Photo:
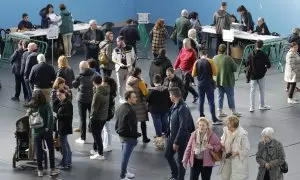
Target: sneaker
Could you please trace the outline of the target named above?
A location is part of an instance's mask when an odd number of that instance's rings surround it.
[[[222,125],[223,123],[224,122],[220,120],[216,120],[211,124],[216,125]]]
[[[94,155],[99,154],[93,149],[91,149],[90,152],[91,155]]]
[[[119,101],[120,105],[121,104],[127,103],[126,102],[124,99],[120,98]]]
[[[75,128],[74,127],[73,132],[80,132],[80,128]]]
[[[20,99],[16,97],[12,97],[11,99],[12,101],[16,101],[19,102],[20,100]]]
[[[60,171],[57,169],[51,169],[50,172],[50,176],[54,176],[60,174]]]
[[[109,146],[108,146],[104,148],[103,151],[104,152],[111,152],[112,150],[113,149]]]
[[[263,106],[259,106],[259,110],[270,110],[272,108],[269,106],[265,105]]]
[[[79,138],[75,140],[76,143],[81,144],[85,144],[85,140],[83,140],[80,138]]]
[[[194,99],[192,103],[197,103],[198,97],[194,97]]]
[[[121,178],[121,180],[132,180],[130,179],[125,176],[124,178]]]
[[[237,117],[241,117],[243,115],[239,112],[236,111],[231,114]]]
[[[223,112],[219,112],[218,115],[218,117],[227,117],[227,114]]]
[[[38,177],[43,177],[43,171],[42,170],[38,170]]]
[[[99,155],[98,153],[89,157],[91,158],[89,159],[94,160],[105,160],[105,157],[101,155]]]
[[[129,172],[128,170],[125,176],[130,179],[136,178],[135,177],[135,175],[134,174]]]
[[[288,98],[287,102],[290,104],[298,104],[299,102],[293,99],[289,98]]]
[[[249,111],[252,112],[254,112],[254,107],[250,107]]]

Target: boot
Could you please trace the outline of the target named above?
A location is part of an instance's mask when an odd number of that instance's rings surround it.
[[[150,140],[147,136],[147,129],[146,122],[141,122],[141,127],[143,139],[144,144],[145,143],[149,143],[150,141]]]

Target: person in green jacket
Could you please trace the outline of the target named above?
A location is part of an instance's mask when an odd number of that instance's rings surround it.
[[[56,175],[60,173],[55,167],[55,159],[53,143],[53,132],[54,124],[52,108],[51,109],[50,103],[46,102],[46,98],[44,94],[41,90],[35,90],[33,93],[32,99],[29,104],[29,108],[27,111],[27,115],[30,117],[31,114],[38,111],[43,121],[44,126],[40,128],[32,128],[32,131],[34,139],[36,150],[36,154],[38,169],[38,176],[41,177],[43,176],[43,167],[42,162],[44,158],[43,155],[44,155],[43,142],[44,141],[46,142],[48,150],[51,171],[50,172],[50,176],[52,176]]]
[[[73,22],[71,13],[67,10],[65,5],[64,4],[60,4],[59,9],[60,7],[61,13],[60,12],[61,19],[60,32],[63,38],[63,42],[64,48],[65,56],[70,57],[71,57],[72,45],[72,37],[74,29],[73,26]]]
[[[188,18],[188,11],[185,9],[184,8],[181,12],[181,17],[178,18],[175,23],[174,29],[175,35],[176,33],[177,44],[179,51],[182,49],[183,44],[183,40],[186,38],[188,38],[188,32],[192,27],[192,25],[189,19]]]
[[[224,93],[226,94],[228,101],[228,105],[231,110],[233,115],[240,117],[241,113],[237,112],[235,108],[234,91],[235,81],[235,77],[234,72],[238,71],[237,70],[237,66],[231,56],[227,55],[225,55],[226,50],[226,46],[225,44],[221,44],[218,48],[218,55],[216,55],[213,59],[217,69],[216,84],[218,92],[217,98],[218,100],[218,116],[221,117],[225,117],[228,115],[227,114],[223,112],[223,107]]]

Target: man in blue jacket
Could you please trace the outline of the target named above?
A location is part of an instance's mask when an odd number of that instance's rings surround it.
[[[170,99],[175,104],[170,108],[169,117],[169,129],[167,134],[167,138],[165,152],[164,156],[168,161],[169,165],[171,169],[171,178],[168,180],[184,180],[185,173],[185,169],[183,166],[182,161],[185,149],[191,133],[195,130],[193,119],[189,108],[185,102],[183,101],[181,91],[178,87],[174,87],[169,90],[170,94]],[[174,158],[175,153],[177,153],[177,164]]]

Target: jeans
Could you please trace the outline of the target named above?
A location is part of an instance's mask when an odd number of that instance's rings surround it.
[[[103,75],[107,77],[111,77],[112,71],[112,70],[105,69],[101,69],[103,70]]]
[[[251,88],[250,91],[250,107],[254,108],[255,104],[255,97],[257,85],[258,85],[259,89],[260,96],[259,97],[260,101],[260,105],[261,107],[265,106],[264,98],[265,88],[265,78],[260,78],[262,79],[255,80],[251,80],[250,83]]]
[[[177,180],[184,180],[185,173],[186,171],[184,167],[183,166],[182,161],[184,153],[186,146],[186,144],[183,144],[179,145],[178,151],[176,152],[173,149],[173,143],[169,140],[167,138],[166,143],[166,145],[164,155],[168,162],[171,169],[171,171],[172,177],[176,179]],[[174,158],[174,157],[175,153],[177,153],[177,163]]]
[[[44,152],[43,145],[43,141],[46,141],[47,146],[49,154],[50,168],[53,169],[55,168],[55,159],[54,152],[52,131],[47,131],[49,132],[45,132],[35,135],[35,140],[36,152],[36,156],[37,160],[38,170],[43,170],[42,162],[44,158]]]
[[[289,89],[288,87],[288,97],[292,99],[293,97],[296,86],[296,82],[289,82],[288,85]]]
[[[103,145],[104,149],[111,146],[112,140],[112,135],[110,125],[110,121],[106,121],[106,122],[103,129]]]
[[[235,109],[234,92],[234,87],[227,87],[219,86],[217,87],[218,93],[218,98],[217,96],[218,102],[218,109],[221,110],[223,109],[223,103],[224,97],[224,93],[226,94],[228,102],[228,105],[230,109]]]
[[[156,133],[156,136],[161,137],[162,135],[162,133],[167,133],[168,119],[168,113],[151,113],[151,114],[153,121]]]
[[[123,99],[124,99],[124,92],[126,84],[127,76],[128,78],[129,73],[127,69],[124,69],[120,68],[116,73],[117,82],[118,86],[119,97]]]
[[[14,97],[17,98],[19,98],[21,91],[21,86],[23,87],[23,91],[24,99],[27,100],[28,100],[28,94],[26,86],[24,79],[22,75],[19,75],[15,74],[15,93]]]
[[[80,124],[81,138],[82,140],[86,140],[86,121],[87,111],[88,111],[90,115],[91,109],[91,103],[83,103],[78,101],[78,108],[80,119]]]
[[[99,48],[93,49],[86,47],[85,50],[85,56],[86,60],[91,59],[91,58],[95,60],[97,64],[96,69],[96,70],[100,75],[100,66],[98,58],[99,50]]]
[[[67,136],[69,135],[60,135],[59,138],[60,138],[61,146],[62,156],[62,160],[60,164],[63,166],[71,165],[72,163],[72,152],[70,146],[68,142],[68,138]]]
[[[27,100],[30,101],[32,97],[32,88],[28,80],[25,80],[25,84],[27,91]]]
[[[96,151],[97,150],[99,155],[103,155],[103,146],[102,135],[101,137],[102,130],[106,122],[106,121],[94,120],[96,121],[92,122],[91,123],[92,134],[94,139],[93,149]]]
[[[62,35],[64,48],[65,56],[71,56],[72,46],[72,37],[73,33],[70,33]]]
[[[211,85],[203,86],[198,86],[199,100],[199,107],[200,117],[204,117],[204,109],[205,95],[206,93],[207,97],[208,103],[212,118],[213,121],[215,122],[217,119],[215,111],[214,93],[214,89],[212,83]]]
[[[190,84],[192,82],[193,76],[192,78],[191,73],[187,72],[183,72],[182,70],[183,81],[185,92],[183,92],[183,99],[186,100],[189,92],[193,94],[192,95],[195,97],[193,98],[198,97],[198,95],[196,91]]]
[[[214,167],[204,167],[203,164],[203,160],[201,159],[196,159],[195,157],[193,167],[191,167],[190,176],[190,180],[198,180],[199,178],[200,172],[201,174],[201,180],[210,180],[212,172],[212,168]]]
[[[122,178],[120,179],[125,178],[127,172],[127,168],[129,160],[134,148],[137,144],[137,139],[127,139],[122,142],[122,146],[121,163],[121,172],[120,176]]]

